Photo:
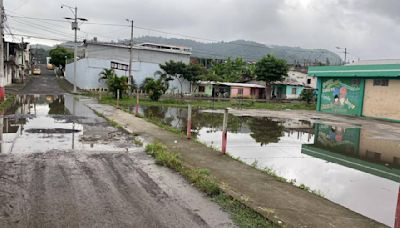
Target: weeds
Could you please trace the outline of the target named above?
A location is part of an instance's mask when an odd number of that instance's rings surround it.
[[[134,135],[133,143],[137,146],[138,146],[142,147],[143,146],[143,142],[139,137],[138,139],[137,135]]]
[[[16,97],[15,95],[7,95],[6,99],[2,102],[0,104],[0,111],[2,112],[8,109],[14,104]]]
[[[159,143],[154,144],[150,144],[146,146],[146,153],[147,153],[156,159],[156,164],[168,167],[179,173],[200,190],[209,196],[212,200],[218,204],[227,212],[231,215],[233,221],[240,227],[274,227],[274,224],[258,213],[240,202],[225,194],[220,187],[216,179],[210,175],[210,171],[206,169],[193,168],[185,166],[178,154],[168,151],[166,147]]]
[[[251,109],[258,109],[281,110],[289,109],[298,110],[315,110],[315,104],[308,104],[304,102],[287,103],[277,102],[258,102],[251,100],[238,100],[224,101],[214,100],[216,101],[208,100],[195,100],[173,99],[162,99],[158,101],[152,101],[146,98],[142,98],[140,101],[140,105],[149,106],[179,107],[187,107],[188,104],[191,104],[193,108],[197,108],[210,109],[210,108],[221,109],[232,107],[236,108]],[[120,100],[119,104],[121,108],[126,107],[128,108],[136,104],[135,103],[134,98],[130,97],[125,97]],[[100,103],[114,105],[116,104],[116,99],[109,95],[103,95],[99,101]]]

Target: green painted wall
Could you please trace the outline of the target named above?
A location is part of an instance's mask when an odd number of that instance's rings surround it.
[[[301,93],[304,88],[303,86],[298,86],[286,85],[286,94],[289,95],[293,95],[292,92],[292,88],[297,88],[296,93],[296,95],[300,95]]]
[[[343,153],[350,155],[359,155],[360,130],[360,128],[346,128],[338,126],[330,126],[322,124],[315,124],[315,137],[314,146],[318,148],[327,150],[332,152]]]
[[[206,95],[211,97],[212,95],[212,91],[213,85],[205,85],[205,93]]]
[[[361,116],[362,112],[363,97],[364,83],[364,79],[331,78],[321,79],[322,87],[319,91],[320,95],[319,97],[320,99],[318,107],[320,111],[324,112],[340,114],[349,115]]]

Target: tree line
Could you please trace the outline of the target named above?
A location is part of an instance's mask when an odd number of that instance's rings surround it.
[[[100,80],[105,80],[108,87],[109,91],[113,92],[115,97],[117,97],[117,91],[120,91],[120,97],[124,91],[128,89],[132,90],[139,89],[143,90],[149,95],[150,99],[157,101],[169,88],[169,82],[175,80],[179,82],[181,96],[183,96],[183,83],[185,80],[189,82],[193,85],[201,81],[228,82],[244,82],[254,80],[265,82],[266,90],[268,91],[272,82],[283,80],[287,75],[289,67],[285,60],[279,59],[272,55],[267,55],[255,63],[249,63],[240,58],[232,59],[228,58],[225,62],[214,64],[208,69],[199,64],[188,64],[181,62],[170,61],[159,65],[160,70],[155,73],[155,77],[148,77],[138,86],[133,81],[132,85],[127,85],[128,78],[124,76],[118,77],[112,69],[104,69],[101,73]]]

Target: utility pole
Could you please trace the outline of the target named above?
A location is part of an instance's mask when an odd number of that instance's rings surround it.
[[[68,6],[63,4],[61,7],[61,8],[66,7],[70,9],[74,16],[74,18],[71,18],[67,17],[64,19],[71,20],[72,20],[72,30],[74,30],[74,70],[73,85],[74,85],[73,89],[73,93],[76,93],[77,91],[76,81],[77,73],[77,57],[78,51],[77,36],[77,32],[79,29],[78,20],[81,21],[87,21],[87,19],[82,18],[78,18],[78,9],[75,5],[75,7]]]
[[[343,51],[344,55],[344,64],[348,63],[347,62],[347,54],[350,54],[347,52],[347,48],[344,48],[344,53]],[[336,49],[343,50],[343,48],[337,46]]]
[[[25,59],[24,61],[25,50],[24,37],[22,37],[22,82],[24,82],[25,72]]]
[[[78,28],[77,17],[77,7],[75,7],[74,20],[73,25],[72,23],[72,28],[74,31],[74,82],[73,93],[76,93],[77,91],[76,81],[77,67],[77,33]]]
[[[132,85],[133,81],[132,68],[133,50],[133,25],[134,21],[132,20],[127,19],[127,21],[131,22],[131,31],[130,48],[130,54],[129,63],[129,67],[128,71],[129,71],[128,83],[130,87],[129,92],[130,95],[132,92]]]
[[[0,102],[4,101],[5,99],[5,87],[4,89],[5,83],[4,64],[4,20],[4,11],[3,0],[0,0]]]

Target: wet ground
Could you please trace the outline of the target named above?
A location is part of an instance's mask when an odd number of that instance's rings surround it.
[[[103,119],[96,116],[85,104],[92,101],[87,99],[80,100],[68,95],[22,95],[17,98],[17,103],[0,118],[1,129],[0,174],[0,227],[234,227],[228,215],[179,176],[167,169],[155,165],[153,159],[146,155],[143,148],[133,143],[133,136],[111,126]],[[49,74],[31,84],[25,92],[29,93],[39,91],[42,84],[55,82]],[[46,85],[41,92],[49,92]]]
[[[327,121],[319,119],[307,120],[272,117],[242,117],[230,115],[228,124],[229,128],[227,149],[229,154],[261,169],[270,169],[299,186],[303,184],[330,200],[375,220],[390,226],[394,224],[399,192],[400,172],[400,137],[397,125],[388,123],[372,124],[368,122],[365,126],[359,123]],[[221,144],[222,115],[218,113],[203,112],[196,109],[192,115],[193,135],[202,142],[219,149]],[[147,117],[158,119],[171,126],[186,131],[186,123],[187,109],[160,107],[142,107],[140,111]]]

